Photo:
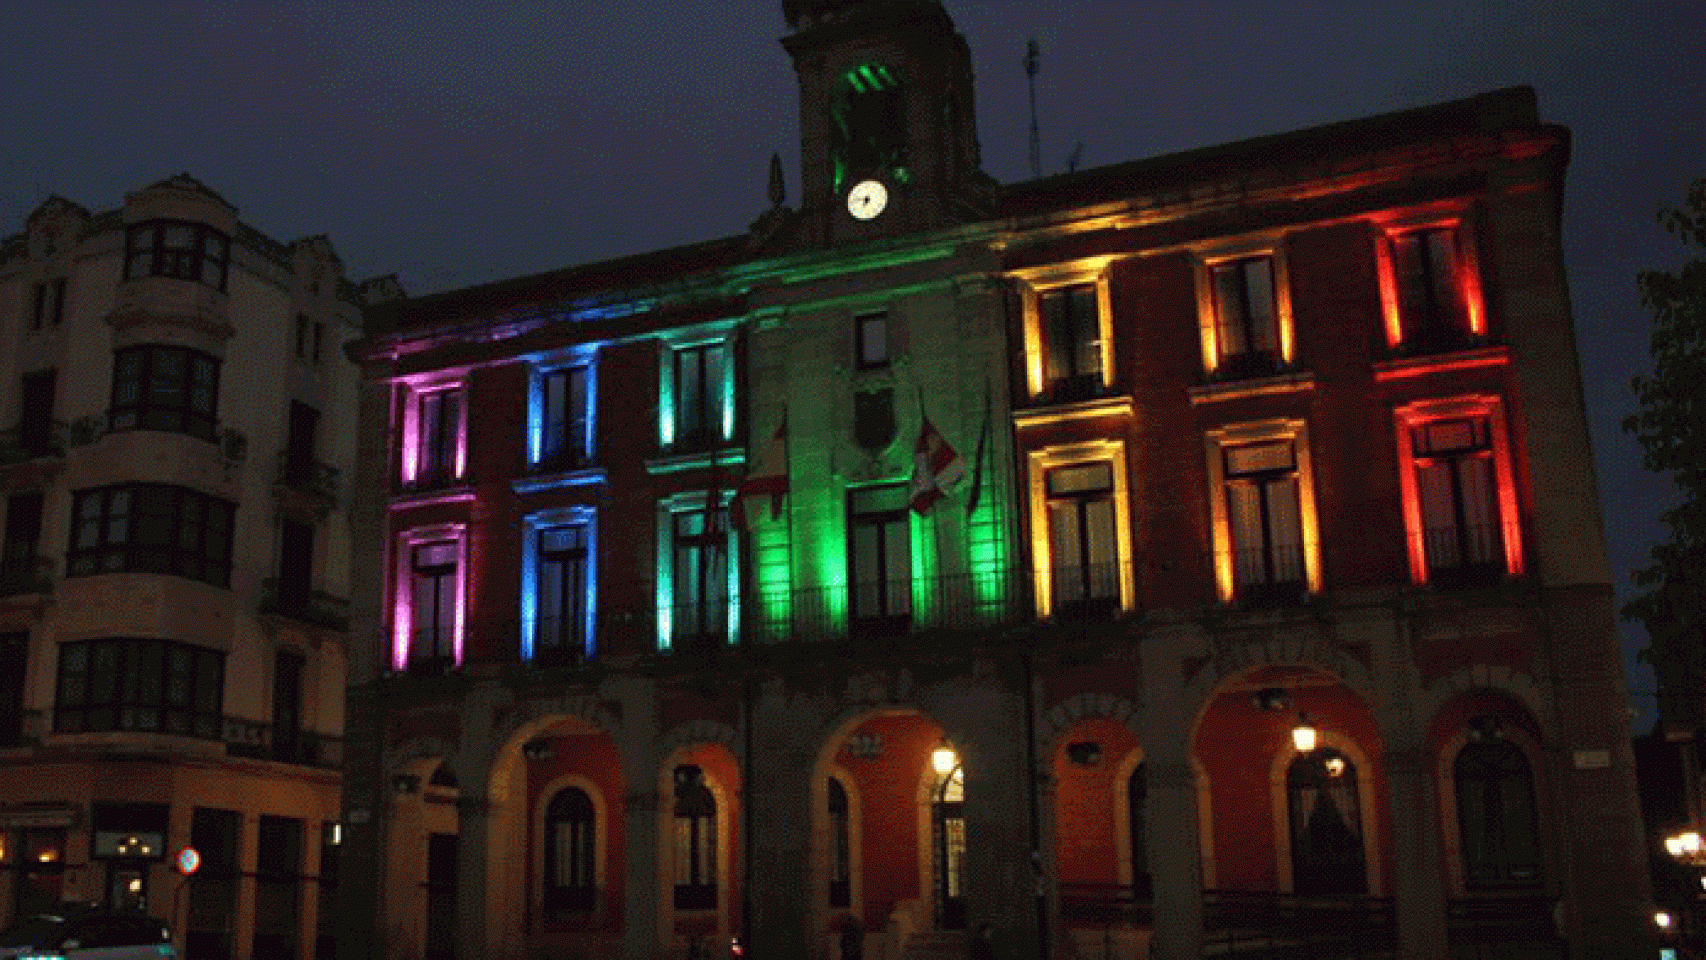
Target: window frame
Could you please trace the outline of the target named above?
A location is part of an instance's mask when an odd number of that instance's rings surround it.
[[[1272,419],[1228,426],[1208,431],[1204,439],[1210,489],[1210,515],[1217,600],[1224,605],[1232,605],[1240,600],[1236,586],[1234,555],[1237,546],[1233,541],[1224,452],[1226,448],[1289,440],[1292,444],[1297,479],[1299,532],[1304,570],[1304,589],[1308,595],[1316,595],[1324,588],[1314,476],[1307,421],[1299,419]]]
[[[1119,596],[1118,584],[1124,564],[1119,553],[1118,522],[1114,505],[1114,472],[1110,462],[1103,460],[1088,460],[1048,467],[1044,472],[1043,483],[1049,527],[1047,535],[1050,546],[1051,602],[1055,615],[1063,616],[1094,611],[1105,613],[1110,601],[1117,603]],[[1115,553],[1113,578],[1097,577],[1094,568],[1095,561],[1090,559],[1090,539],[1087,535],[1090,529],[1089,505],[1098,502],[1108,503],[1110,528],[1107,532]],[[1053,479],[1067,472],[1099,465],[1107,465],[1108,485],[1104,488],[1058,492],[1053,489]],[[1061,558],[1054,555],[1056,533],[1055,506],[1064,503],[1073,504],[1072,518],[1079,549],[1077,558]],[[1061,571],[1076,571],[1080,589],[1077,597],[1061,596]],[[1116,590],[1110,595],[1095,592],[1109,585],[1110,579]]]
[[[215,740],[223,739],[223,699],[227,651],[181,642],[148,638],[112,637],[62,642],[58,644],[53,721],[55,733],[91,733],[121,731],[153,732]],[[99,645],[112,645],[116,655],[110,677],[111,695],[96,698]],[[175,653],[189,658],[184,697],[175,702],[171,692]],[[127,709],[141,720],[143,711],[154,711],[154,721],[125,724],[124,717]],[[157,652],[157,676],[149,661],[149,652]],[[71,687],[80,680],[82,695],[71,695]],[[82,664],[75,668],[69,661],[80,651]],[[99,711],[110,711],[110,719],[102,720]]]
[[[589,467],[594,460],[596,445],[596,356],[589,355],[570,362],[535,368],[530,378],[528,466],[535,473],[549,473],[570,471]],[[558,418],[551,402],[551,379],[563,376],[565,385],[563,393],[564,406],[560,419],[563,425],[563,449],[556,451],[550,449],[554,424]],[[572,376],[578,372],[581,378],[581,400],[579,411],[574,410]],[[576,423],[579,423],[579,448],[575,449]]]
[[[1067,402],[1092,398],[1112,390],[1114,363],[1114,330],[1112,318],[1111,277],[1112,257],[1101,256],[1019,271],[1011,275],[1018,285],[1026,360],[1026,389],[1032,402]],[[1049,377],[1049,337],[1043,306],[1044,296],[1064,290],[1092,285],[1095,289],[1100,367],[1099,374],[1085,374],[1087,387],[1057,389],[1058,381]]]
[[[65,577],[94,576],[115,573],[143,573],[176,576],[228,590],[233,563],[236,503],[189,488],[169,484],[135,483],[83,488],[73,491],[71,521],[65,564]],[[162,513],[147,513],[164,500],[169,502],[169,543],[143,543],[137,532],[145,519],[160,520]],[[209,549],[216,541],[217,526],[210,520],[221,507],[225,513],[222,555]],[[80,534],[87,523],[99,524],[97,542],[88,546],[79,546]],[[184,543],[185,526],[200,529],[200,543],[191,548]],[[114,512],[113,497],[121,491],[128,495],[123,511]],[[86,516],[84,505],[99,498],[98,516]],[[160,569],[142,557],[163,557],[169,569]],[[200,564],[206,576],[184,572],[185,567]],[[80,561],[93,559],[94,569],[77,570]],[[116,522],[124,532],[122,540],[112,537]],[[185,517],[193,513],[201,518],[186,524]],[[191,511],[184,505],[193,502],[198,505]]]
[[[206,224],[168,218],[155,218],[126,225],[122,280],[127,281],[152,276],[191,281],[225,293],[228,285],[232,245],[230,235]],[[189,228],[192,232],[193,242],[190,248],[166,246],[167,231],[174,228]],[[205,277],[210,265],[217,271],[217,282],[209,283]],[[147,269],[139,272],[134,268],[137,258],[147,258]],[[218,254],[210,256],[209,239],[217,239]],[[147,235],[146,245],[137,241]]]
[[[423,384],[404,384],[401,389],[401,406],[399,446],[399,482],[404,491],[427,491],[462,485],[467,481],[469,392],[465,379],[457,378]],[[441,436],[431,443],[424,433],[427,427],[426,407],[429,402],[443,403],[445,397],[452,394],[458,396],[455,423],[448,436]],[[440,465],[429,461],[433,451],[441,449],[445,462],[442,469],[427,469]],[[441,414],[437,421],[442,427],[445,421]]]
[[[883,633],[904,631],[914,622],[917,612],[913,597],[917,576],[914,566],[912,511],[909,506],[909,487],[904,481],[849,488],[846,492],[847,528],[847,611],[850,633]],[[858,548],[857,530],[874,528],[877,532],[876,548],[878,569],[883,574],[890,572],[890,537],[897,527],[906,573],[897,587],[887,575],[878,581],[863,581],[859,575],[861,554]],[[898,496],[898,504],[891,508],[857,512],[856,499],[877,491]],[[867,589],[874,592],[876,612],[864,615],[860,611]]]
[[[735,412],[734,391],[735,380],[733,338],[720,335],[710,338],[670,344],[661,352],[660,391],[660,445],[667,449],[696,450],[728,444],[733,436]],[[681,358],[690,353],[705,355],[714,350],[719,354],[721,367],[715,383],[705,374],[706,364],[701,360],[697,367],[701,400],[695,416],[689,417],[681,377]]]
[[[1431,572],[1425,550],[1426,525],[1412,437],[1415,430],[1441,420],[1482,419],[1490,426],[1495,502],[1502,545],[1504,576],[1517,579],[1525,574],[1525,553],[1522,518],[1517,493],[1510,438],[1502,398],[1494,394],[1472,394],[1446,398],[1418,400],[1394,408],[1394,416],[1401,496],[1411,582],[1419,586],[1429,583]]]
[[[1487,336],[1487,319],[1476,240],[1476,222],[1467,209],[1458,209],[1445,214],[1425,213],[1394,217],[1376,223],[1375,249],[1378,282],[1380,288],[1386,345],[1392,352],[1411,351],[1422,353],[1449,352],[1456,349],[1470,349]],[[1403,294],[1398,269],[1397,243],[1401,237],[1433,231],[1448,231],[1452,234],[1458,285],[1465,328],[1454,336],[1448,330],[1441,336],[1436,319],[1428,325],[1429,331],[1409,330],[1403,314]],[[1435,333],[1431,341],[1426,332]]]
[[[68,285],[68,278],[58,277],[36,282],[33,286],[33,307],[30,332],[38,332],[48,328],[59,326],[63,322]]]
[[[544,840],[541,861],[541,915],[549,917],[598,912],[603,842],[600,829],[601,807],[592,783],[576,780],[554,785],[543,799],[542,826],[539,836]],[[561,824],[584,824],[587,832],[586,841],[577,858],[580,869],[570,871],[581,874],[586,882],[581,884],[558,884],[556,874],[562,873],[555,828]],[[584,799],[586,819],[553,816],[553,811],[559,800],[571,796],[571,791]]]
[[[219,431],[219,392],[223,358],[199,350],[167,344],[138,344],[114,349],[113,370],[108,413],[108,429],[115,431],[144,430],[182,434],[209,442],[215,442]],[[158,384],[154,374],[168,356],[181,357],[183,374],[173,380],[182,399],[175,404],[160,401],[155,396]],[[135,369],[134,400],[121,403],[121,390],[127,383],[126,362],[131,356],[141,357]],[[205,385],[209,397],[206,410],[197,410],[195,392]],[[204,385],[200,383],[200,363],[211,369],[211,382]],[[177,417],[178,426],[169,424],[172,417]],[[134,422],[121,422],[128,415]]]
[[[1134,574],[1129,478],[1125,443],[1124,439],[1104,439],[1031,450],[1027,452],[1027,477],[1029,490],[1034,590],[1038,617],[1045,620],[1055,613],[1058,606],[1054,595],[1051,530],[1049,523],[1047,476],[1051,470],[1099,461],[1110,462],[1112,470],[1115,540],[1119,570],[1118,610],[1128,612],[1136,607],[1136,588]]]
[[[1237,237],[1193,252],[1199,333],[1205,376],[1211,380],[1257,379],[1280,374],[1295,368],[1295,331],[1286,246],[1283,234],[1269,233]],[[1229,368],[1220,346],[1220,323],[1216,271],[1221,266],[1259,258],[1269,258],[1275,330],[1275,354],[1273,368],[1269,370],[1242,370]]]
[[[721,824],[722,810],[707,773],[697,764],[678,764],[673,771],[674,786],[670,838],[672,857],[672,906],[675,911],[716,910],[719,898]],[[686,832],[686,863],[682,857],[684,828]],[[690,784],[684,781],[697,773],[698,779]]]
[[[707,492],[684,493],[660,501],[657,515],[656,594],[657,648],[661,653],[677,649],[679,641],[718,637],[724,646],[739,643],[741,622],[741,597],[738,573],[740,569],[740,537],[733,535],[728,525],[728,507],[733,492],[721,491],[716,509],[724,518],[724,626],[720,633],[713,631],[700,634],[684,633],[675,622],[676,558],[678,547],[677,522],[680,515],[706,512]]]
[[[459,667],[463,663],[466,632],[468,553],[465,524],[457,522],[411,528],[398,534],[395,541],[393,564],[393,588],[391,594],[392,639],[391,664],[393,672],[405,672],[412,666],[420,667],[438,661],[444,655],[436,650],[442,643],[435,643],[435,652],[429,657],[425,654],[416,655],[414,598],[415,580],[415,548],[442,543],[453,543],[455,547],[455,567],[451,574],[452,634],[449,640],[451,664]]]
[[[893,361],[890,333],[891,315],[887,309],[862,311],[854,315],[854,368],[861,371],[879,370],[890,367]],[[874,343],[881,347],[880,356],[874,359],[868,358],[867,346]],[[880,337],[873,337],[871,329],[874,325],[880,333]]]
[[[597,654],[598,556],[596,508],[589,506],[576,506],[563,509],[537,512],[524,518],[524,541],[521,602],[522,628],[520,656],[525,660],[532,660],[554,650],[561,656],[592,659]],[[545,593],[547,589],[543,539],[550,531],[573,527],[583,531],[585,556],[581,564],[582,575],[577,648],[545,643],[541,631]]]

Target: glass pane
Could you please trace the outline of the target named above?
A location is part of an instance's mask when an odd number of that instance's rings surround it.
[[[1090,579],[1086,596],[1098,598],[1118,596],[1118,563],[1113,506],[1111,500],[1097,500],[1084,503],[1085,535],[1089,568],[1086,572]]]
[[[705,409],[704,418],[704,429],[717,437],[722,437],[723,401],[723,348],[719,346],[705,347],[704,372]]]
[[[1236,581],[1239,585],[1266,583],[1265,549],[1266,545],[1261,519],[1260,487],[1249,483],[1236,483],[1229,487],[1229,506]]]
[[[1217,335],[1219,351],[1223,357],[1240,355],[1251,349],[1245,337],[1245,311],[1242,275],[1238,264],[1226,264],[1215,268],[1214,273],[1217,314]]]
[[[678,435],[682,437],[692,436],[707,426],[702,407],[705,401],[703,383],[702,350],[683,350],[676,353],[675,401]]]
[[[171,249],[192,250],[195,246],[195,228],[187,225],[167,225],[164,230],[164,245]]]
[[[1423,517],[1425,554],[1430,568],[1437,569],[1457,566],[1460,556],[1457,525],[1452,487],[1451,462],[1445,461],[1440,463],[1419,465],[1417,477]]]
[[[1250,351],[1275,351],[1274,296],[1271,259],[1263,258],[1245,262],[1244,267],[1244,281],[1248,293],[1249,313]]]
[[[1053,588],[1057,600],[1062,603],[1076,602],[1084,597],[1085,577],[1083,567],[1083,544],[1076,501],[1056,501],[1048,503],[1051,563],[1053,568]]]
[[[1467,538],[1466,561],[1473,564],[1492,563],[1496,558],[1500,540],[1497,527],[1497,510],[1494,498],[1493,464],[1490,455],[1464,457],[1457,461],[1457,471],[1462,497],[1462,506]]]
[[[587,369],[577,368],[570,371],[568,380],[567,413],[568,428],[566,438],[567,448],[576,457],[586,456],[590,448],[588,426]]]
[[[1057,468],[1050,471],[1047,477],[1049,495],[1056,495],[1087,492],[1112,491],[1112,463],[1100,462],[1070,467]]]
[[[1304,578],[1297,482],[1293,476],[1269,481],[1265,486],[1269,519],[1269,532],[1274,579],[1276,583],[1301,582]]]
[[[857,331],[859,343],[859,362],[865,366],[878,366],[887,363],[887,314],[871,314],[859,318],[857,322]]]
[[[1226,469],[1228,474],[1240,475],[1271,470],[1294,468],[1293,447],[1291,441],[1280,442],[1231,447],[1226,448]]]

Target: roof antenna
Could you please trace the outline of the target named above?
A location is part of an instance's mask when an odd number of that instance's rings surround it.
[[[1031,38],[1028,42],[1024,64],[1029,90],[1030,110],[1029,155],[1032,179],[1041,178],[1040,136],[1038,124],[1035,90],[1035,78],[1039,70],[1039,59],[1040,49],[1036,38]]]

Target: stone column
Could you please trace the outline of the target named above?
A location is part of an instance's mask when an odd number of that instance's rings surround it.
[[[1148,849],[1154,892],[1154,930],[1149,955],[1156,960],[1199,960],[1203,936],[1203,902],[1196,777],[1190,763],[1190,742],[1196,704],[1187,702],[1182,659],[1185,651],[1198,642],[1191,627],[1160,631],[1142,647],[1144,682],[1144,744],[1147,793],[1145,816],[1151,842]]]
[[[1407,744],[1386,750],[1385,764],[1390,796],[1393,841],[1391,891],[1394,898],[1400,954],[1404,960],[1444,960],[1448,954],[1445,899],[1441,866],[1440,835],[1437,822],[1440,811],[1432,760],[1424,744]]]
[[[469,794],[475,787],[467,784],[457,802],[459,829],[457,848],[457,960],[497,960],[499,955],[490,935],[490,902],[493,880],[491,868],[491,831],[496,811],[493,804],[483,796]]]
[[[623,800],[625,827],[625,895],[623,943],[622,955],[629,960],[655,960],[659,950],[659,842],[657,825],[660,798],[655,786],[629,789]],[[630,784],[643,780],[650,771],[637,771],[629,776]]]

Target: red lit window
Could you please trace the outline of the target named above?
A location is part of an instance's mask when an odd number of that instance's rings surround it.
[[[1430,581],[1443,584],[1498,578],[1504,572],[1493,453],[1489,424],[1486,417],[1430,421],[1413,428],[1411,434],[1422,523],[1421,537]]]
[[[1477,285],[1467,238],[1458,226],[1442,226],[1410,231],[1391,237],[1392,293],[1396,314],[1395,346],[1400,346],[1407,352],[1435,352],[1465,348],[1482,332],[1476,307]]]

